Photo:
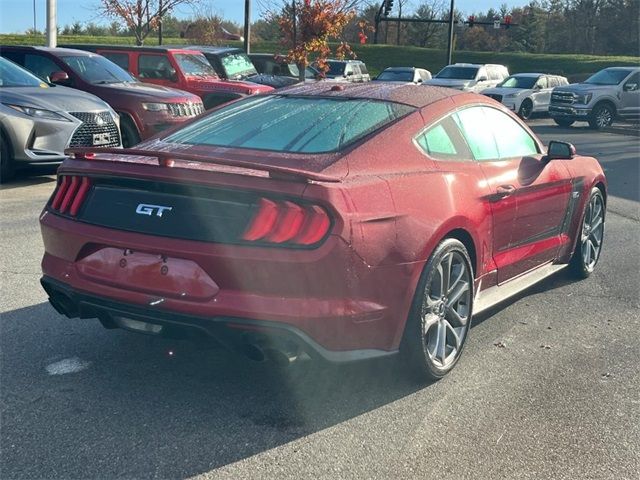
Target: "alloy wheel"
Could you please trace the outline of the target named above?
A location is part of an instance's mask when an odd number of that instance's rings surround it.
[[[613,114],[610,108],[606,106],[601,106],[598,110],[595,115],[596,124],[598,128],[604,128],[612,124],[613,118]]]
[[[592,271],[598,261],[601,250],[604,231],[604,204],[601,195],[593,195],[590,200],[586,210],[583,222],[581,240],[582,245],[581,252],[583,265],[587,271]]]
[[[422,309],[425,349],[431,361],[439,368],[447,368],[455,361],[460,352],[468,330],[468,322],[470,317],[471,295],[471,285],[472,277],[464,257],[458,251],[451,251],[442,258],[431,280]]]

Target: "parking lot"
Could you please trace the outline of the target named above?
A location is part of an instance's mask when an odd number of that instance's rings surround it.
[[[632,479],[640,477],[640,369],[640,308],[640,138],[635,135],[595,132],[585,127],[560,129],[544,118],[530,123],[545,142],[554,139],[574,142],[579,153],[598,156],[608,176],[609,188],[607,227],[601,263],[589,280],[573,282],[562,272],[500,307],[476,319],[459,366],[438,383],[420,386],[402,374],[394,361],[380,361],[335,368],[302,363],[284,371],[210,347],[103,329],[97,321],[65,320],[50,307],[39,284],[42,249],[37,217],[56,184],[53,175],[32,176],[4,186],[0,191],[2,250],[1,264],[0,378],[2,405],[0,478],[31,478],[477,478]]]

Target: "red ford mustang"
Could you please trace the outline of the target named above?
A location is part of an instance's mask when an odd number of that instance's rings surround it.
[[[45,248],[42,283],[55,310],[70,317],[98,318],[104,326],[162,335],[209,335],[257,360],[269,357],[287,362],[302,354],[337,362],[387,356],[399,352],[425,377],[440,378],[454,366],[462,351],[473,316],[569,265],[581,277],[589,276],[598,261],[603,240],[606,198],[606,179],[596,158],[577,156],[571,144],[552,142],[548,150],[519,118],[488,97],[441,88],[409,85],[340,85],[323,82],[232,102],[131,150],[73,151],[58,172],[58,185],[40,218]]]

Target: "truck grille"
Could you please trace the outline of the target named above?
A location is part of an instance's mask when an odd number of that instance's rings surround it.
[[[487,96],[499,102],[501,102],[503,97],[502,95],[498,94],[484,94]]]
[[[551,98],[551,103],[558,104],[573,104],[575,101],[575,97],[573,93],[569,92],[553,92]]]
[[[204,108],[202,103],[196,103],[188,102],[186,103],[168,103],[168,109],[170,114],[175,117],[190,117],[198,115],[204,112]]]
[[[68,112],[83,122],[79,128],[74,133],[69,143],[69,147],[89,147],[94,146],[94,134],[109,134],[109,142],[104,144],[96,145],[102,147],[116,147],[120,145],[120,132],[110,113],[106,112]]]

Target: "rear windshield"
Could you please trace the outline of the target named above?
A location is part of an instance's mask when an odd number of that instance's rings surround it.
[[[165,138],[166,142],[195,145],[206,145],[300,153],[322,153],[342,150],[348,145],[415,110],[407,105],[374,100],[313,97],[296,97],[270,95],[262,97],[251,97],[241,100],[215,111],[198,121]]]
[[[447,79],[456,79],[471,80],[475,79],[476,75],[478,71],[478,67],[465,67],[447,66],[439,72],[436,76],[436,78]]]
[[[257,71],[248,56],[244,53],[234,53],[222,57],[221,61],[228,77],[234,79],[257,74]]]

